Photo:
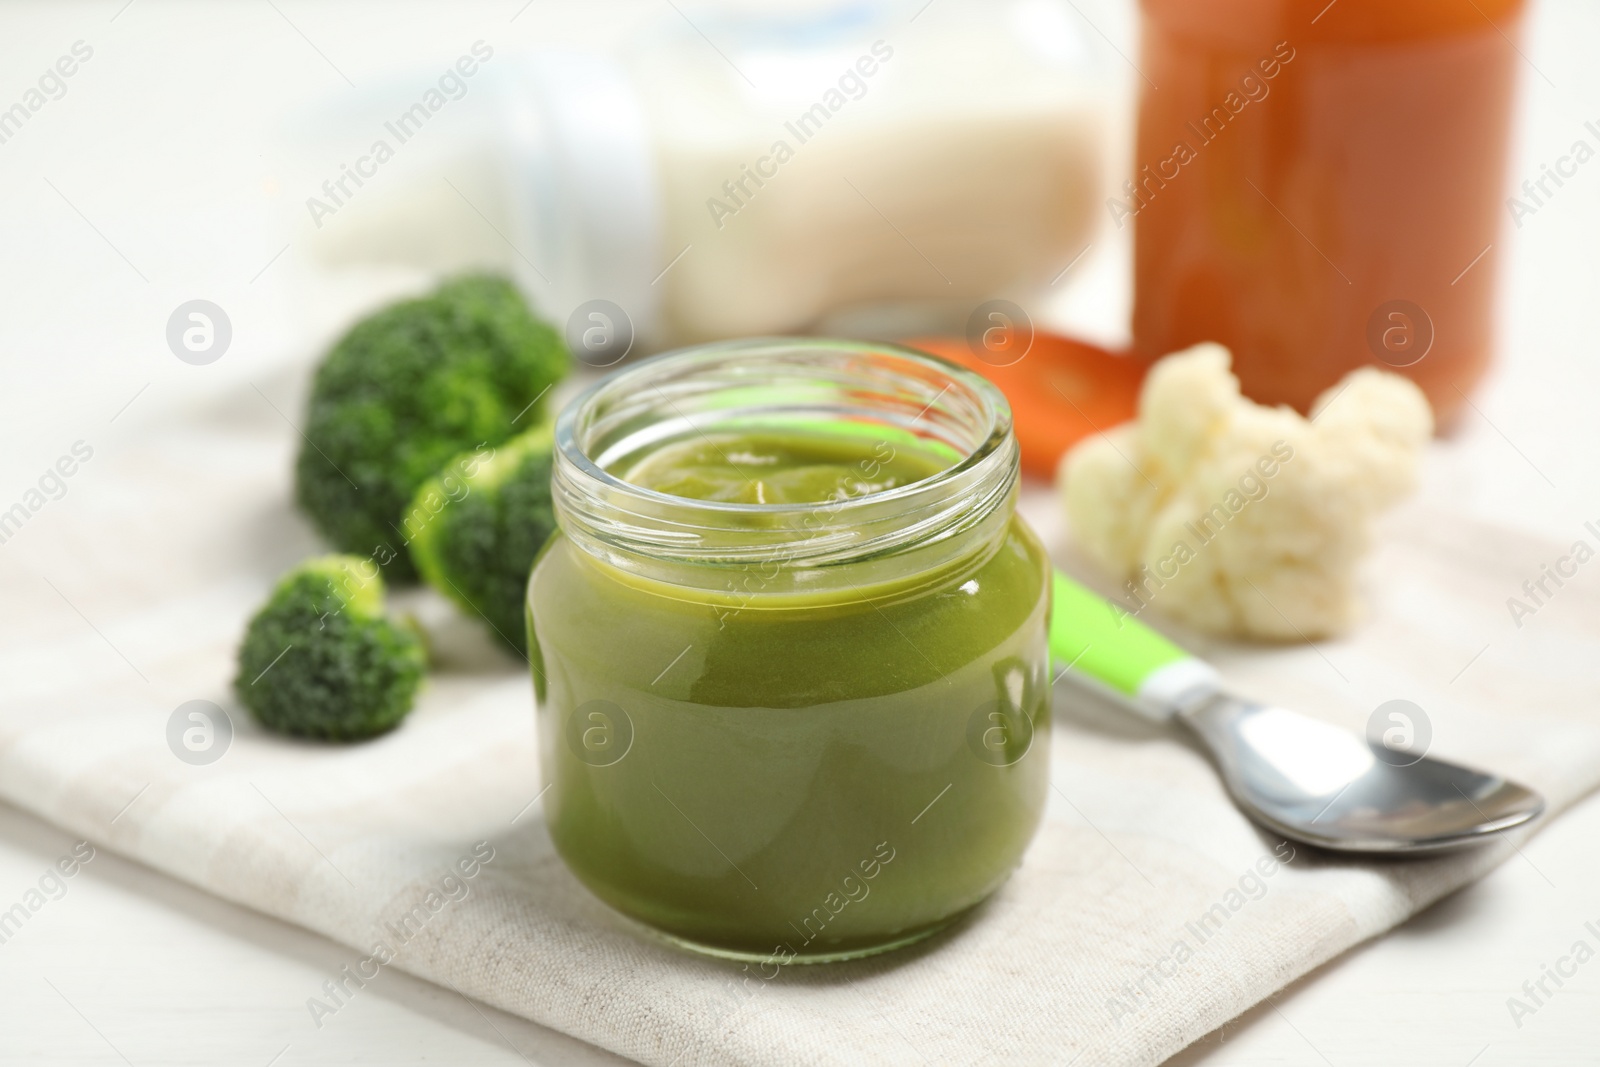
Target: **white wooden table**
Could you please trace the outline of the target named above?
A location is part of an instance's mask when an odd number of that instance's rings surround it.
[[[286,355],[320,342],[355,306],[413,279],[405,275],[328,278],[308,266],[303,231],[290,226],[322,177],[285,153],[275,128],[290,108],[405,64],[444,65],[480,37],[508,50],[544,41],[590,42],[662,7],[653,0],[617,0],[599,17],[577,0],[370,7],[285,0],[206,5],[110,0],[103,4],[11,3],[0,14],[0,109],[82,40],[93,54],[0,150],[0,500],[15,499],[77,438],[114,449],[121,435],[182,416],[188,400],[227,383],[282,380]],[[392,971],[318,1029],[304,1005],[348,954],[320,937],[233,906],[102,851],[0,949],[0,1062],[22,1064],[607,1063],[616,1057]],[[1177,1057],[1176,1064],[1217,1064],[1571,1064],[1600,1062],[1600,961],[1585,964],[1518,1026],[1506,1004],[1583,939],[1600,952],[1600,852],[1600,799],[1591,799],[1555,822],[1504,867],[1388,936],[1329,965]],[[1600,514],[1600,427],[1593,322],[1600,285],[1600,164],[1581,170],[1541,212],[1508,231],[1491,255],[1507,279],[1504,358],[1459,433],[1431,458],[1426,493],[1565,544]],[[1600,71],[1590,58],[1600,15],[1582,0],[1548,0],[1535,9],[1514,180],[1537,174],[1600,119]],[[68,836],[14,809],[0,808],[0,910],[21,899],[73,845]],[[1126,307],[1126,249],[1108,236],[1058,310],[1062,319],[1088,331],[1114,331]],[[200,296],[227,308],[236,336],[228,357],[207,368],[182,365],[166,349],[163,332],[173,307]],[[0,567],[27,566],[27,541],[70,519],[71,492],[0,550]],[[1077,5],[1130,55],[1132,18],[1120,0]]]

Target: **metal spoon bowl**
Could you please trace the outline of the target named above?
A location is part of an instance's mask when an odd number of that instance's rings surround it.
[[[1177,712],[1176,717],[1194,731],[1210,751],[1235,802],[1254,819],[1284,836],[1329,849],[1354,852],[1409,853],[1443,850],[1486,841],[1495,834],[1529,823],[1545,810],[1543,796],[1511,780],[1424,755],[1400,755],[1314,718],[1218,692]]]

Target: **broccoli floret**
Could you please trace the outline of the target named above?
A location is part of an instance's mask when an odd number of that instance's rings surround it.
[[[280,733],[331,740],[350,740],[370,737],[393,728],[410,710],[426,669],[425,649],[418,634],[383,617],[384,585],[371,561],[348,555],[329,555],[306,561],[284,576],[249,625],[239,651],[239,672],[233,685],[240,700],[263,726]]]
[[[557,331],[534,316],[510,281],[493,275],[468,275],[447,282],[430,295],[393,304],[358,323],[330,351],[315,375],[296,471],[296,499],[338,550],[373,556],[393,581],[412,581],[416,576],[394,526],[419,487],[454,455],[481,444],[496,445],[541,418],[544,395],[569,369],[571,359]]]
[[[556,527],[551,494],[553,435],[548,425],[515,437],[486,458],[482,452],[461,456],[419,492],[406,519],[412,560],[429,585],[484,619],[505,645],[524,658],[528,657],[524,605],[529,574],[538,553]]]

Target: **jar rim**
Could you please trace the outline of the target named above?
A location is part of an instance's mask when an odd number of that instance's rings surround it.
[[[901,345],[825,338],[763,337],[692,346],[651,357],[595,383],[567,404],[555,423],[554,497],[563,529],[592,552],[622,551],[683,562],[761,562],[778,552],[786,562],[837,563],[951,535],[973,525],[1013,492],[1018,475],[1018,457],[1008,402],[989,380],[945,359]],[[882,491],[825,502],[763,504],[685,498],[630,483],[605,468],[604,434],[640,420],[641,398],[652,391],[678,416],[678,426],[705,432],[664,389],[672,388],[679,401],[692,401],[696,385],[758,388],[760,381],[785,372],[838,377],[841,397],[874,383],[902,391],[899,401],[921,400],[921,410],[905,421],[905,409],[881,412],[886,424],[906,430],[937,413],[934,429],[961,458],[925,478]],[[827,520],[820,528],[812,521],[821,513]]]

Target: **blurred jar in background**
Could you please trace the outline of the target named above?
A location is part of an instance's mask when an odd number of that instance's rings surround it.
[[[1493,339],[1495,251],[1503,204],[1522,0],[1143,0],[1143,76],[1135,175],[1110,210],[1135,226],[1134,345],[1149,359],[1210,339],[1230,347],[1245,393],[1260,403],[1288,403],[1305,412],[1315,396],[1355,366],[1383,364],[1417,380],[1446,424],[1487,368]]]
[[[625,51],[620,65],[584,56],[585,79],[534,68],[532,100],[542,115],[530,152],[561,163],[544,186],[528,187],[527,215],[537,245],[559,251],[545,296],[557,312],[599,295],[617,301],[645,334],[667,344],[812,329],[870,333],[962,324],[978,302],[995,296],[1024,297],[1043,289],[1088,242],[1101,182],[1100,94],[1086,43],[1064,7],[1047,0],[979,4],[958,0],[911,23],[917,4],[865,3],[685,8],[691,22],[675,17]],[[618,113],[631,97],[639,114],[626,131],[612,122],[605,145],[578,151],[597,127],[575,128],[569,116],[591,108],[583,82],[609,82]],[[618,153],[649,161],[627,198],[584,171]],[[636,220],[618,243],[599,236],[617,214]],[[541,221],[564,212],[559,235]],[[611,244],[604,258],[586,251]]]
[[[1059,0],[867,0],[741,3],[681,3],[616,49],[497,55],[482,68],[495,81],[473,116],[452,103],[450,157],[437,162],[448,184],[416,167],[408,192],[368,193],[326,224],[325,259],[346,262],[395,251],[434,269],[454,269],[498,251],[544,314],[559,322],[590,321],[605,335],[621,310],[645,349],[747,335],[822,331],[885,335],[960,329],[978,303],[998,296],[1022,302],[1044,291],[1089,243],[1103,195],[1104,70],[1071,9]],[[485,220],[503,237],[466,247]],[[432,227],[438,239],[401,236]]]

